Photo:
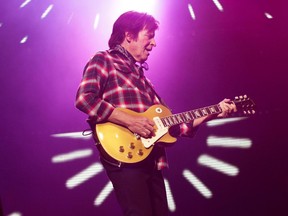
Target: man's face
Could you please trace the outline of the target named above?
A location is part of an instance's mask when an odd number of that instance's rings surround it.
[[[138,37],[135,39],[131,39],[128,51],[129,51],[136,61],[141,63],[145,62],[148,58],[149,55],[153,48],[154,47],[156,46],[156,43],[154,38],[155,34],[155,32],[151,32],[146,29],[143,30],[142,30],[138,33]]]

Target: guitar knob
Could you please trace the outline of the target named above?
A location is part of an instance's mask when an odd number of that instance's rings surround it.
[[[139,149],[138,154],[139,156],[143,156],[143,154],[144,154],[142,149]]]
[[[130,149],[135,149],[135,146],[133,142],[131,143],[130,144]]]
[[[119,152],[123,153],[125,151],[123,146],[120,146],[119,148]]]
[[[132,157],[133,159],[133,156],[131,152],[128,152],[127,158],[131,159]]]

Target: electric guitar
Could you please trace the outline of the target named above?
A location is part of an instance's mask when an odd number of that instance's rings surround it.
[[[103,148],[109,155],[120,162],[131,163],[136,163],[142,161],[149,155],[153,148],[158,142],[167,143],[174,143],[177,139],[171,136],[168,131],[171,126],[191,121],[198,118],[209,115],[218,114],[222,112],[220,105],[218,104],[180,113],[176,114],[172,114],[168,108],[162,105],[158,104],[150,107],[149,109],[142,113],[138,113],[128,109],[120,108],[116,108],[118,109],[135,116],[144,116],[154,121],[155,125],[155,133],[153,137],[149,138],[145,138],[141,137],[137,134],[132,133],[130,130],[120,125],[109,122],[102,123],[96,125],[96,133]],[[255,103],[245,95],[237,97],[233,100],[237,108],[237,111],[243,111],[244,114],[255,114]]]

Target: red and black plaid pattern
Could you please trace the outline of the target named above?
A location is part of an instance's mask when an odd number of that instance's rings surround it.
[[[141,66],[137,65],[131,55],[119,45],[115,50],[102,51],[95,54],[86,65],[84,69],[83,77],[78,89],[76,99],[76,107],[88,115],[90,123],[95,124],[101,122],[106,121],[115,108],[118,107],[130,109],[136,112],[144,112],[152,105],[161,103],[161,99],[158,98],[151,84],[144,75]],[[194,130],[191,124],[183,124],[175,126],[169,130],[173,136],[187,136],[192,137],[194,134]],[[167,166],[164,149],[163,153],[158,162],[158,168],[160,169]]]
[[[78,90],[76,100],[76,107],[85,113],[96,122],[101,122],[106,120],[112,112],[115,107],[120,107],[130,109],[137,112],[145,112],[151,105],[160,103],[160,101],[155,94],[149,82],[143,74],[142,69],[128,59],[120,53],[113,51],[98,52],[87,64],[84,71],[83,77]]]

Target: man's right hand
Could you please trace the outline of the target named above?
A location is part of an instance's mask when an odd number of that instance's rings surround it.
[[[118,109],[114,109],[114,110],[110,116],[109,116],[108,120],[113,123],[119,124],[126,127],[131,131],[134,133],[138,134],[140,136],[145,138],[149,138],[153,136],[154,134],[154,125],[155,125],[153,121],[143,116],[135,116]]]

